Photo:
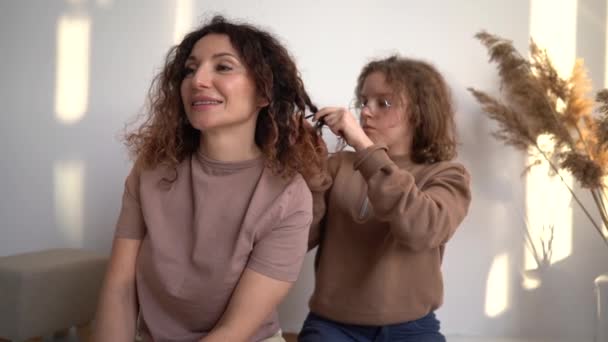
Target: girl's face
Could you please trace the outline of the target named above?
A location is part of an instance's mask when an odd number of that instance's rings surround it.
[[[246,66],[226,35],[220,34],[209,34],[197,41],[184,65],[185,71],[185,76],[181,84],[181,95],[186,115],[192,126],[202,131],[211,131],[246,124],[255,128],[255,120],[260,109],[265,103],[259,99],[256,89],[256,85]]]
[[[413,133],[413,129],[410,124],[408,105],[408,100],[402,96],[386,82],[386,78],[383,72],[376,71],[371,73],[365,78],[358,101],[360,102],[361,107],[360,123],[364,131],[373,142],[378,143],[383,143],[387,145],[391,154],[409,154]]]

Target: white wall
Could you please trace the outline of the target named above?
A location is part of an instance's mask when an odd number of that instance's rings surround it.
[[[120,201],[124,177],[129,167],[128,157],[118,138],[125,123],[140,111],[148,85],[177,34],[217,12],[250,21],[276,33],[295,56],[314,101],[320,105],[348,105],[358,71],[369,58],[395,52],[432,61],[450,82],[458,109],[457,122],[461,137],[460,159],[469,169],[473,178],[473,202],[471,212],[448,247],[444,263],[446,289],[445,304],[438,312],[445,332],[453,335],[571,337],[576,340],[591,340],[593,325],[593,278],[606,270],[608,251],[579,211],[574,209],[572,253],[543,272],[541,286],[531,291],[522,288],[523,236],[521,213],[525,207],[526,184],[520,176],[525,162],[523,156],[499,144],[488,135],[495,126],[485,118],[465,87],[473,86],[496,93],[498,88],[495,67],[487,62],[486,50],[472,37],[480,28],[509,38],[524,52],[532,24],[552,17],[551,13],[531,18],[531,1],[470,0],[466,1],[297,1],[260,0],[152,1],[98,0],[62,1],[0,1],[0,148],[3,153],[0,163],[0,256],[52,247],[76,246],[108,252]],[[585,58],[596,90],[604,86],[606,69],[606,0],[552,1],[554,7],[575,3],[575,54]],[[302,276],[280,310],[285,331],[298,330],[307,311],[306,302],[313,286],[312,256],[308,258]],[[71,38],[69,56],[85,56],[81,69],[89,72],[81,84],[68,77],[66,83],[59,81],[64,71],[58,41],[62,25],[75,22],[84,25],[85,38]],[[56,97],[60,95],[85,107],[83,117],[70,124],[57,119]],[[494,302],[494,315],[487,315],[488,302]],[[66,63],[69,67],[82,64],[82,59]],[[67,96],[59,89],[67,83]]]

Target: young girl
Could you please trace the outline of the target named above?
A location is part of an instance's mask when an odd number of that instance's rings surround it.
[[[336,342],[345,341],[445,341],[433,312],[441,305],[443,294],[441,264],[446,244],[466,215],[470,201],[469,176],[463,165],[449,161],[455,157],[455,128],[448,87],[440,74],[430,65],[420,61],[394,56],[371,62],[362,69],[355,92],[359,122],[346,108],[332,107],[323,108],[314,115],[353,148],[356,152],[339,152],[329,159],[329,174],[317,179],[313,193],[314,217],[308,248],[318,246],[315,289],[310,302],[311,311],[299,336],[299,342],[326,341]]]
[[[136,158],[135,166],[127,178],[110,261],[100,300],[94,333],[96,341],[133,341],[137,329],[144,341],[282,341],[275,309],[297,278],[306,249],[309,228],[312,218],[312,196],[303,178],[320,172],[326,156],[323,142],[303,118],[306,106],[316,111],[309,99],[293,61],[283,46],[269,34],[249,25],[231,23],[217,16],[210,23],[187,35],[181,43],[170,51],[163,70],[154,81],[150,94],[151,109],[147,121],[126,139]]]

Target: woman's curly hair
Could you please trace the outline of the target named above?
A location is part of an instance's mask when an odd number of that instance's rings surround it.
[[[363,68],[359,76],[355,90],[355,97],[359,99],[364,82],[368,75],[375,72],[380,72],[385,75],[387,83],[400,94],[407,108],[414,135],[410,154],[413,161],[419,163],[431,163],[453,159],[456,155],[456,131],[454,119],[454,114],[449,87],[442,76],[432,65],[422,61],[393,55],[387,58],[372,61]]]
[[[148,94],[149,111],[145,120],[136,130],[126,135],[126,143],[138,166],[145,169],[154,168],[161,165],[175,169],[178,164],[198,150],[201,132],[190,125],[186,116],[180,93],[181,83],[185,76],[185,62],[196,43],[203,37],[209,34],[220,34],[228,36],[233,46],[238,52],[256,84],[257,92],[268,101],[269,105],[260,110],[256,123],[255,142],[265,155],[267,166],[277,174],[287,178],[299,172],[307,179],[322,171],[327,158],[327,149],[321,137],[303,117],[307,106],[311,112],[316,112],[317,108],[311,101],[306,91],[294,61],[278,40],[268,33],[248,24],[233,23],[220,16],[215,16],[210,22],[187,35],[179,45],[173,47],[167,55],[164,67],[154,80]]]

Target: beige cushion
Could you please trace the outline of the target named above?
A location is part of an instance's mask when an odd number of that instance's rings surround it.
[[[105,271],[107,258],[97,253],[78,249],[55,249],[45,251],[0,257],[0,337],[12,340],[21,340],[36,336],[43,336],[72,326],[86,324],[93,319],[98,296]]]

